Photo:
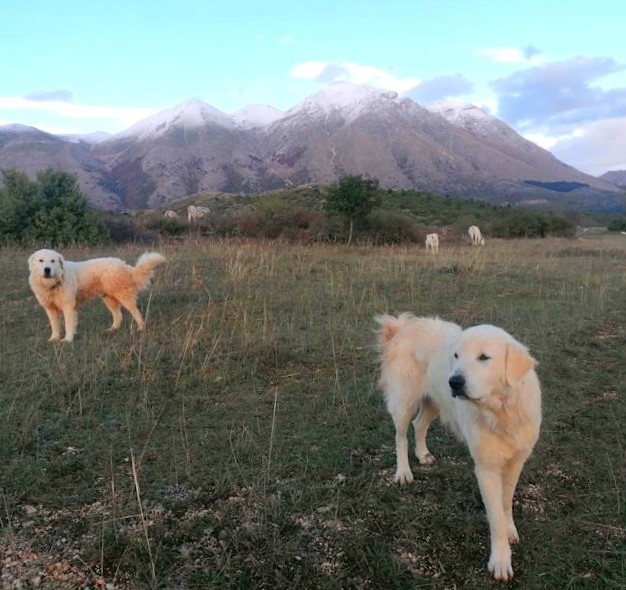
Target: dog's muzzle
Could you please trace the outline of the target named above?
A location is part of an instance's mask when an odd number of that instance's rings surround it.
[[[52,276],[52,272],[50,267],[44,267],[43,271],[44,275],[45,278],[49,278]]]
[[[448,381],[453,397],[461,397],[466,398],[468,397],[465,388],[466,384],[465,379],[462,374],[453,374]]]

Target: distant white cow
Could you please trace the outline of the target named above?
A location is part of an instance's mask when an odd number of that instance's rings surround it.
[[[207,207],[190,205],[187,207],[188,221],[189,223],[193,223],[209,214],[212,211]]]
[[[172,210],[168,210],[164,212],[164,216],[169,219],[174,219],[179,218],[179,214],[176,212]]]
[[[472,246],[481,246],[485,244],[485,242],[481,232],[478,226],[473,225],[468,228],[468,232]]]
[[[425,244],[426,250],[431,252],[434,254],[438,254],[439,244],[439,239],[437,233],[431,233],[426,236]]]

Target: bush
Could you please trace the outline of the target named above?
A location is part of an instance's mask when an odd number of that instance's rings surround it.
[[[161,216],[154,218],[147,223],[148,229],[156,231],[163,235],[170,236],[178,236],[185,232],[188,226],[176,218],[168,218]]]
[[[610,221],[607,225],[607,229],[610,231],[626,231],[626,217],[620,217],[622,218],[617,218]]]
[[[509,210],[493,221],[491,225],[491,236],[502,238],[541,238],[550,236],[557,237],[574,237],[576,230],[575,222],[555,213],[525,210]]]
[[[419,231],[412,217],[406,214],[387,210],[376,209],[370,213],[367,219],[368,223],[367,232],[376,244],[391,244],[410,243],[419,241]]]
[[[14,242],[24,244],[44,243],[51,247],[56,247],[79,243],[92,244],[106,242],[109,237],[108,230],[103,221],[101,214],[89,209],[87,199],[80,191],[74,175],[49,169],[43,172],[38,173],[35,181],[30,180],[25,173],[12,170],[3,170],[4,187],[0,192],[0,242],[7,243]]]

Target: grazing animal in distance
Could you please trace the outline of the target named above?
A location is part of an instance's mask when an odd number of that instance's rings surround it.
[[[179,218],[179,214],[175,211],[171,210],[168,210],[164,212],[164,216],[165,218],[174,219]]]
[[[468,234],[470,238],[471,245],[476,246],[484,246],[485,242],[483,237],[481,231],[478,226],[473,225],[468,228]]]
[[[206,207],[193,205],[189,205],[187,208],[188,222],[193,223],[206,216],[211,212],[210,208]]]
[[[431,252],[434,254],[438,254],[439,246],[439,238],[437,233],[431,233],[426,236],[425,244],[426,250]]]

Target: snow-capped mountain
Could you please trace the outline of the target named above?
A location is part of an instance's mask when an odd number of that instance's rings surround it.
[[[425,107],[432,112],[438,114],[456,126],[462,128],[478,138],[487,139],[491,141],[498,140],[502,143],[508,141],[516,141],[521,136],[513,129],[504,122],[489,114],[477,106],[466,102],[448,100],[435,102]]]
[[[80,142],[84,142],[89,144],[93,144],[101,142],[110,138],[114,135],[107,132],[99,131],[85,134],[66,134],[57,136],[68,141],[77,143]]]
[[[267,126],[268,125],[284,116],[284,112],[268,105],[248,105],[232,114],[232,119],[238,127],[245,129],[249,129]]]
[[[229,128],[233,127],[234,123],[231,117],[212,106],[197,99],[189,99],[170,109],[164,110],[141,121],[127,129],[113,136],[113,139],[118,139],[131,137],[143,140],[162,136],[172,129],[177,128],[193,129],[207,125],[217,125]]]
[[[578,199],[592,206],[598,198],[619,194],[618,188],[566,165],[545,150],[520,136],[515,130],[475,106],[464,103],[439,103],[426,108],[394,92],[337,82],[303,100],[284,113],[267,106],[252,105],[229,115],[199,100],[189,100],[149,117],[119,134],[90,146],[81,140],[77,145],[34,129],[11,126],[11,130],[0,133],[0,167],[15,167],[30,171],[34,169],[27,154],[40,154],[42,142],[55,146],[45,159],[37,155],[36,160],[82,174],[84,190],[94,195],[98,188],[107,187],[126,208],[157,207],[200,191],[233,193],[254,192],[309,183],[329,183],[348,173],[376,177],[384,187],[419,190],[503,202],[561,199],[566,190],[571,201]],[[71,154],[73,161],[53,160],[54,152]],[[20,150],[5,147],[22,141]]]
[[[316,117],[323,116],[340,115],[346,122],[350,122],[362,114],[378,108],[383,108],[391,101],[397,102],[398,96],[397,92],[383,90],[364,85],[355,85],[343,82],[335,82],[324,89],[306,98],[287,112],[285,116],[290,117],[301,115]]]

